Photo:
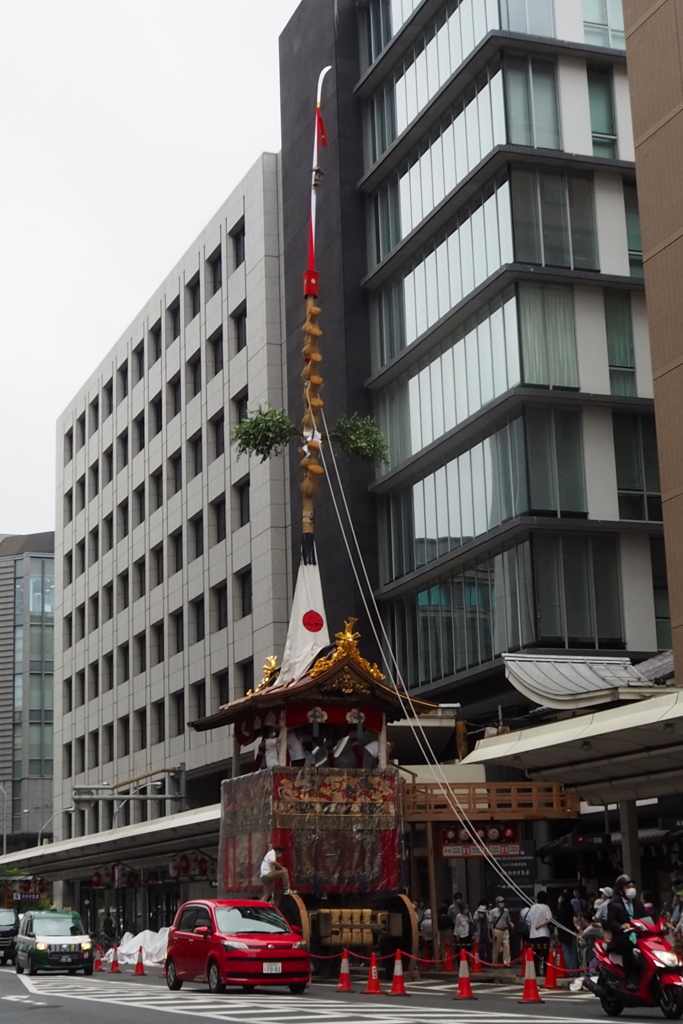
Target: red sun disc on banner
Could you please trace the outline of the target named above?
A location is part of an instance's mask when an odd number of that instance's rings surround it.
[[[307,630],[313,632],[319,632],[323,627],[324,621],[321,615],[316,610],[309,610],[302,616],[302,623]]]

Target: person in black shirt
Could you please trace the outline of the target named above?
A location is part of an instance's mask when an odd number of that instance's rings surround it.
[[[630,930],[630,921],[647,916],[641,901],[637,899],[637,888],[629,875],[623,874],[617,878],[607,914],[607,927],[612,933],[612,938],[607,947],[607,951],[619,953],[622,957],[626,982],[626,988],[632,991],[638,988],[635,976],[635,933]]]

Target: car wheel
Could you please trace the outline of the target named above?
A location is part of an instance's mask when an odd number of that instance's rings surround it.
[[[221,980],[219,970],[216,962],[212,960],[209,964],[208,971],[208,983],[210,991],[216,994],[225,992],[225,985]]]
[[[289,985],[289,989],[292,994],[296,995],[300,995],[304,993],[307,987],[307,982],[301,982],[299,983],[294,983]]]
[[[24,967],[19,964],[18,960],[16,961],[15,962],[15,967],[16,973],[21,976],[24,972]]]
[[[85,977],[86,976],[91,976],[93,973],[93,965],[90,965],[85,967],[83,971]]]
[[[169,959],[166,963],[166,979],[168,988],[173,991],[181,990],[183,982],[178,978],[175,964],[173,960]]]
[[[37,969],[34,965],[32,961],[30,955],[27,959],[27,972],[29,976],[34,976],[38,974]]]
[[[660,1009],[664,1017],[668,1019],[679,1019],[683,1013],[683,991],[679,986],[666,985],[661,990],[659,996],[659,1003]]]

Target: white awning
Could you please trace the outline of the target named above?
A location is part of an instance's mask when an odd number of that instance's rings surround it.
[[[557,709],[578,709],[621,700],[635,700],[651,696],[656,687],[650,680],[644,678],[628,658],[512,654],[504,653],[503,657],[507,679],[527,698],[537,704]]]
[[[0,867],[22,867],[47,879],[59,879],[67,869],[70,876],[97,868],[108,862],[123,861],[135,866],[142,866],[200,846],[217,846],[220,820],[220,803],[115,829],[39,846],[0,857]]]
[[[632,799],[641,799],[683,793],[683,689],[676,688],[633,705],[587,714],[479,741],[474,751],[464,760],[464,764],[496,764],[525,769],[530,779],[557,782],[593,804],[605,804]]]

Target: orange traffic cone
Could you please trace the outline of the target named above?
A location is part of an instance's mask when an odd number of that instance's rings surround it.
[[[409,996],[405,988],[401,949],[396,949],[392,986],[389,994],[393,996]]]
[[[121,973],[120,970],[118,956],[118,947],[115,945],[113,948],[113,956],[110,968],[110,973]]]
[[[455,966],[452,949],[450,941],[446,941],[445,946],[445,958],[444,962],[443,973],[453,973],[455,970]]]
[[[376,954],[373,952],[371,955],[370,962],[367,986],[364,994],[377,995],[384,995],[380,986],[377,962]]]
[[[483,970],[481,962],[477,940],[473,938],[472,963],[471,974],[479,973],[483,973]]]
[[[339,983],[337,989],[340,992],[353,992],[351,985],[348,951],[344,948],[342,955],[340,970]]]
[[[525,977],[523,993],[520,1003],[535,1002],[535,1003],[544,1002],[541,998],[539,992],[536,977],[533,951],[529,947],[526,952],[525,971]]]
[[[556,965],[556,972],[558,977],[566,977],[568,974],[566,963],[561,943],[558,943],[556,951],[557,956]]]
[[[103,972],[102,960],[101,958],[102,954],[102,950],[99,944],[95,947],[95,955],[93,965],[93,972]]]
[[[457,1000],[470,1000],[478,998],[473,995],[470,979],[469,970],[466,951],[462,948],[460,956],[460,961],[458,987],[457,992],[454,998]]]
[[[544,984],[543,985],[544,989],[558,989],[557,981],[556,958],[556,954],[552,951],[549,950],[546,968]]]
[[[143,949],[141,945],[139,948],[137,960],[134,971],[134,975],[139,976],[145,976],[146,973],[144,969],[143,956]]]

